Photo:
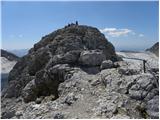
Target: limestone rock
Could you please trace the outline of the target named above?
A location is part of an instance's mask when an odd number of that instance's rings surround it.
[[[147,111],[147,112],[151,117],[153,119],[158,119],[159,117],[159,106],[158,108],[159,104],[159,96],[153,96],[155,97],[151,100],[147,102],[147,107],[146,105]]]
[[[25,102],[30,102],[28,101],[35,100],[36,99],[37,91],[36,93],[36,88],[35,79],[34,79],[28,83],[25,87],[22,92],[22,97],[23,97]]]
[[[53,118],[56,119],[64,119],[64,115],[61,113],[56,113]]]
[[[110,60],[105,60],[107,61],[103,61],[100,67],[102,71],[102,69],[108,69],[114,67],[114,65],[112,61]]]
[[[69,105],[69,106],[75,102],[78,98],[76,96],[75,97],[73,93],[71,93],[67,96],[66,97],[64,101],[65,104]]]
[[[104,55],[102,51],[96,50],[91,50],[89,51],[85,51],[81,52],[79,60],[79,63],[84,66],[100,66],[103,60],[105,60],[106,56]]]

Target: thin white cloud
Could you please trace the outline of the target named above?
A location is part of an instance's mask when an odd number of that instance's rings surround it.
[[[113,37],[126,36],[131,33],[134,34],[136,33],[132,32],[132,30],[125,28],[121,29],[113,28],[103,28],[105,29],[100,29],[100,31],[106,35]]]
[[[136,33],[132,31],[132,35],[136,35]]]
[[[12,34],[8,36],[11,38],[22,38],[23,36],[23,34],[16,35]]]
[[[21,34],[19,34],[18,37],[21,38],[24,36]]]
[[[139,34],[139,37],[144,37],[144,34]]]

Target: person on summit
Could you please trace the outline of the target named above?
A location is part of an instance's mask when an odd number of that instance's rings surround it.
[[[76,21],[76,25],[78,25],[78,21]]]

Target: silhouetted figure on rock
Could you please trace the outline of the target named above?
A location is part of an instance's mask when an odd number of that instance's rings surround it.
[[[78,25],[78,21],[76,21],[76,25]]]
[[[66,26],[64,27],[66,28],[72,26],[78,26],[78,22],[77,20],[75,24],[73,23],[69,24]]]

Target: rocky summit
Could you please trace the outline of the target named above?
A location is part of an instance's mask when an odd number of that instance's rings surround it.
[[[6,91],[3,96],[6,97],[15,97],[24,96],[24,100],[27,102],[34,100],[38,97],[44,95],[44,96],[48,95],[53,94],[58,98],[57,91],[59,83],[63,82],[65,78],[65,74],[70,71],[70,66],[74,67],[75,66],[80,66],[78,67],[85,66],[82,68],[87,69],[92,68],[98,71],[98,67],[100,66],[102,61],[109,59],[116,61],[117,59],[113,45],[105,39],[104,35],[100,33],[98,29],[92,27],[84,26],[69,26],[58,30],[50,34],[43,37],[41,41],[35,44],[33,48],[29,50],[29,54],[25,56],[16,64],[12,70],[9,75],[9,79],[10,83]],[[93,70],[88,72],[95,72]],[[30,89],[34,86],[35,88]]]
[[[73,24],[53,32],[43,37],[34,47],[30,49],[28,54],[21,58],[11,71],[9,74],[9,81],[8,86],[2,93],[2,118],[24,118],[28,119],[33,118],[52,118],[56,119],[71,118],[159,118],[158,104],[159,92],[154,76],[150,72],[143,73],[142,69],[126,61],[124,61],[116,55],[114,47],[97,28],[83,25],[75,25]]]

